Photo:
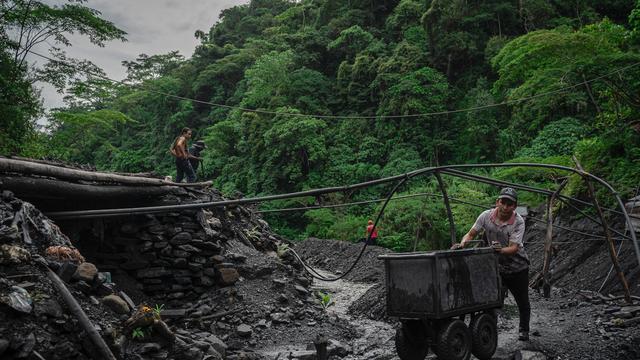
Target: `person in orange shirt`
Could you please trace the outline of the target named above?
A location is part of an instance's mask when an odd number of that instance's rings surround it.
[[[379,228],[377,226],[374,230],[374,222],[370,219],[369,221],[368,219],[368,224],[366,230],[366,234],[365,232],[366,239],[369,239],[369,234],[371,234],[370,241],[366,244],[373,245],[377,245],[378,231]]]

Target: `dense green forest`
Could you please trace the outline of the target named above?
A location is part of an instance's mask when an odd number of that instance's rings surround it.
[[[20,29],[57,29],[49,38],[62,49],[68,43],[64,33],[73,32],[87,36],[94,44],[123,40],[126,34],[77,0],[55,8],[42,3],[11,0],[1,4],[0,75],[1,153],[92,164],[101,170],[132,172],[154,171],[164,175],[176,172],[168,148],[183,126],[194,128],[194,139],[204,139],[208,146],[200,178],[214,180],[215,186],[229,196],[273,194],[357,183],[436,165],[519,161],[552,163],[573,166],[572,156],[576,156],[587,170],[608,180],[625,197],[636,194],[640,177],[640,1],[472,0],[252,0],[249,4],[226,9],[208,31],[194,31],[201,43],[188,59],[176,53],[141,55],[134,61],[123,62],[129,76],[122,82],[109,82],[102,71],[89,62],[66,59],[63,50],[53,49],[53,56],[66,62],[51,62],[39,69],[32,68],[23,60],[29,43],[15,38]],[[398,250],[409,249],[417,238],[420,248],[442,248],[448,241],[449,228],[440,198],[424,196],[390,202],[381,224],[382,244]],[[382,205],[374,203],[344,208],[264,214],[273,227],[290,238],[313,236],[353,240],[363,236],[365,223]],[[350,193],[261,204],[261,210],[368,200],[386,196],[391,185],[381,185]],[[36,120],[42,113],[33,81],[48,81],[67,92],[66,107],[50,112],[46,129],[37,129]],[[481,173],[504,180],[551,187],[568,174],[558,172],[515,168]],[[444,176],[452,197],[491,206],[496,188]],[[440,193],[433,177],[412,180],[400,189],[399,194]],[[453,207],[459,236],[470,226],[479,210],[454,202]],[[577,178],[571,178],[565,193],[582,196],[585,188]],[[522,193],[521,202],[534,207],[545,199]]]

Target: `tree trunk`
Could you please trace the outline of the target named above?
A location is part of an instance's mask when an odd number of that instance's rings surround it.
[[[106,200],[128,199],[129,200],[145,198],[151,198],[171,194],[186,194],[186,190],[178,186],[145,186],[109,185],[91,185],[79,184],[60,180],[32,177],[14,176],[0,175],[0,181],[2,184],[2,188],[11,190],[19,197],[45,199],[93,199],[97,201]]]
[[[26,175],[35,175],[75,181],[89,181],[136,185],[161,186],[165,185],[180,186],[209,186],[211,182],[183,184],[159,179],[141,177],[118,175],[114,174],[80,170],[66,168],[28,161],[4,158],[0,158],[0,173],[16,173]]]

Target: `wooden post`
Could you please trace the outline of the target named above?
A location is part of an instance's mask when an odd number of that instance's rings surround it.
[[[552,254],[551,255],[553,231],[553,207],[556,198],[567,183],[567,179],[560,184],[560,185],[556,191],[547,199],[547,225],[544,249],[543,276],[543,296],[549,299],[551,290],[551,283],[549,273],[548,275]]]
[[[609,252],[612,260],[613,265],[616,271],[624,290],[624,295],[626,303],[632,303],[629,287],[623,272],[620,266],[616,252],[611,232],[602,210],[598,203],[593,185],[587,176],[582,175],[599,216],[601,220],[604,232],[607,239]],[[582,173],[586,173],[575,156],[573,158],[578,170]]]
[[[435,171],[434,174],[438,182],[440,189],[442,193],[449,222],[451,241],[451,245],[457,243],[455,226],[450,204],[445,185],[442,179],[439,171]]]

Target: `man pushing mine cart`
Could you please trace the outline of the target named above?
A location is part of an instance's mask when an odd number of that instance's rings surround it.
[[[379,257],[385,264],[387,311],[388,316],[401,318],[401,326],[396,333],[396,347],[401,360],[422,360],[427,354],[430,347],[440,359],[450,360],[468,359],[472,353],[480,360],[492,358],[497,346],[497,327],[495,309],[502,307],[501,281],[498,269],[498,259],[493,248],[475,248],[471,249],[437,251],[424,253],[386,254]]]

